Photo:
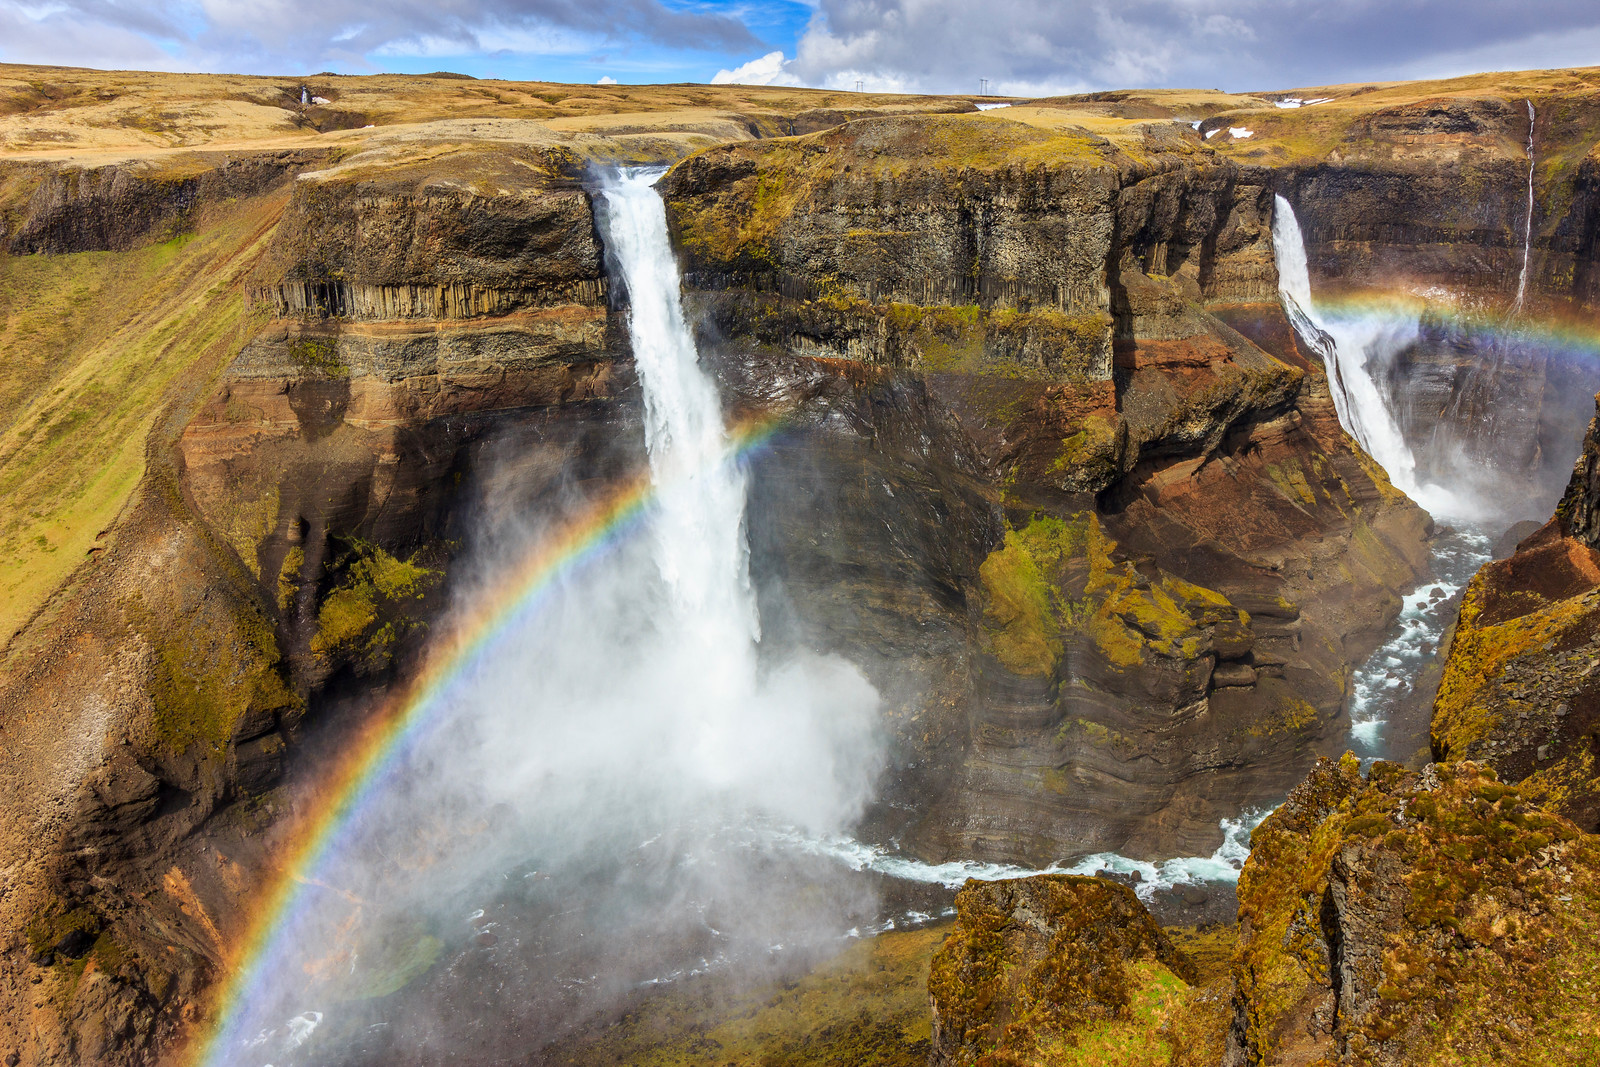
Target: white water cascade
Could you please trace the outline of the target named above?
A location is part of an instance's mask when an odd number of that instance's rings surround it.
[[[629,296],[629,330],[645,403],[645,437],[652,478],[658,494],[658,514],[654,523],[657,563],[670,591],[675,623],[692,641],[701,668],[710,668],[696,688],[712,687],[718,706],[730,707],[754,685],[754,643],[759,637],[759,618],[749,579],[745,524],[746,480],[743,470],[732,462],[715,384],[699,366],[696,347],[682,311],[677,266],[670,245],[662,200],[652,186],[662,171],[636,168],[623,171],[603,187],[608,243]]]
[[[1535,205],[1534,196],[1535,161],[1534,142],[1535,110],[1531,100],[1526,100],[1529,123],[1528,135],[1526,148],[1528,159],[1527,197],[1525,215],[1522,262],[1516,294],[1511,311],[1514,316],[1522,310],[1526,291],[1531,253],[1531,231]]]
[[[1393,484],[1435,516],[1472,518],[1467,502],[1440,486],[1420,482],[1416,474],[1416,462],[1374,373],[1419,336],[1415,316],[1363,314],[1343,317],[1322,313],[1312,295],[1304,237],[1291,205],[1282,195],[1275,196],[1273,239],[1279,275],[1279,294],[1298,335],[1322,353],[1340,425],[1384,468]]]

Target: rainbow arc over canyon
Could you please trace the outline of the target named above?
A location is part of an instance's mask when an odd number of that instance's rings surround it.
[[[1355,290],[1314,295],[1313,302],[1321,313],[1337,318],[1354,318],[1364,316],[1407,317],[1448,326],[1469,333],[1515,340],[1545,351],[1600,355],[1600,320],[1572,310],[1531,310],[1512,317],[1487,308],[1469,306],[1449,296],[1423,291],[1387,289],[1383,290]]]
[[[285,858],[260,892],[249,924],[226,959],[227,977],[219,987],[209,1024],[189,1046],[188,1064],[223,1064],[242,1045],[249,1006],[312,895],[307,888],[318,884],[316,874],[367,805],[381,794],[386,775],[431,722],[454,685],[516,624],[538,610],[563,580],[638,530],[660,492],[645,472],[596,499],[535,544],[501,579],[495,590],[456,615],[430,643],[422,666],[373,709],[345,743],[342,755],[296,805],[307,814],[292,829],[280,854]],[[782,429],[782,417],[760,416],[744,419],[728,430],[729,446],[721,462],[743,463]]]

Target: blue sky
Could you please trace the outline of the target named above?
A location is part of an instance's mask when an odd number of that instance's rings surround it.
[[[490,51],[466,51],[418,56],[391,53],[370,56],[371,61],[390,71],[423,73],[443,68],[480,77],[569,82],[595,82],[606,76],[625,83],[707,82],[720,70],[737,68],[758,54],[780,51],[793,56],[798,39],[813,15],[812,5],[794,0],[767,0],[757,3],[711,0],[701,3],[663,2],[663,6],[680,12],[721,15],[744,24],[759,48],[731,48],[715,41],[702,48],[663,43],[644,34],[631,32],[621,24],[614,38],[573,38],[542,54],[503,48]]]
[[[626,83],[724,80],[892,91],[973,93],[983,77],[997,94],[1030,96],[1124,87],[1184,86],[1242,91],[1600,63],[1600,0],[719,0],[0,0],[0,60],[98,67],[276,74],[456,71],[477,76],[590,83],[606,78]]]

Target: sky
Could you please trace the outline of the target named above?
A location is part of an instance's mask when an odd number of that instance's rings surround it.
[[[0,60],[107,68],[276,74],[455,71],[480,77],[575,82],[738,82],[884,91],[976,93],[983,78],[996,95],[1035,96],[1124,87],[1195,87],[1242,91],[1301,87],[1352,81],[1436,77],[1483,71],[1600,64],[1600,2],[1589,0],[896,0],[0,0]]]

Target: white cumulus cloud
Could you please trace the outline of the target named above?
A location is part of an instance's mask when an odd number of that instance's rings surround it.
[[[784,51],[773,51],[730,70],[722,68],[711,80],[711,84],[778,85],[800,85],[800,80],[788,72]]]

